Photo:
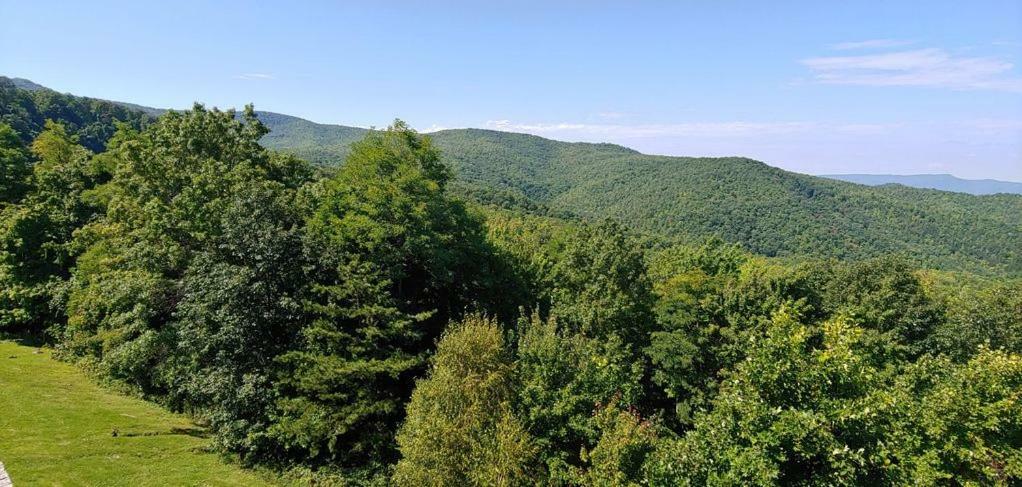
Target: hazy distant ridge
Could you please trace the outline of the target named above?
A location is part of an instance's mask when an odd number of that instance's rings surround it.
[[[880,174],[841,174],[837,175],[821,175],[823,177],[872,186],[888,184],[898,184],[910,187],[932,189],[965,193],[976,195],[985,195],[1001,193],[1022,194],[1022,183],[987,179],[974,180],[958,178],[949,174],[890,175]]]

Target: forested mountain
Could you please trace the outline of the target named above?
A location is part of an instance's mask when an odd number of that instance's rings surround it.
[[[958,178],[949,174],[928,174],[906,175],[872,174],[836,174],[834,175],[820,175],[823,177],[873,186],[891,184],[897,184],[917,188],[935,189],[939,190],[966,193],[977,195],[985,195],[1001,193],[1022,194],[1022,183],[989,179],[983,179],[975,180]]]
[[[42,131],[47,119],[61,122],[69,132],[77,136],[80,144],[91,151],[101,151],[116,129],[115,122],[122,122],[139,129],[152,119],[150,114],[114,102],[59,93],[24,79],[12,79],[0,76],[0,122],[10,125],[26,142],[30,141]]]
[[[387,129],[364,132],[334,171],[319,171],[306,160],[264,147],[269,130],[250,106],[240,113],[196,106],[121,125],[95,152],[81,145],[86,136],[114,129],[103,104],[70,101],[68,125],[49,119],[29,140],[5,122],[0,127],[0,333],[32,337],[53,347],[56,356],[125,391],[193,416],[207,427],[211,450],[284,474],[298,485],[410,486],[641,485],[1016,485],[1022,477],[1022,280],[925,270],[894,254],[865,258],[909,237],[917,259],[934,250],[941,265],[1015,265],[1005,246],[1018,243],[1017,199],[855,185],[793,174],[749,160],[649,157],[615,145],[561,143],[526,135],[461,129],[423,137],[398,120]],[[634,228],[692,239],[704,230],[775,251],[846,255],[857,259],[771,259],[715,238],[692,243],[636,235]],[[11,120],[31,128],[37,100],[65,100],[45,92],[20,90]],[[600,222],[556,218],[514,209],[525,201],[565,208]],[[506,202],[511,209],[467,203],[454,190],[464,193]],[[329,136],[295,119],[282,119],[312,139]]]
[[[713,235],[766,256],[808,256],[859,259],[891,253],[905,254],[923,265],[938,268],[1018,274],[1022,268],[1022,195],[978,196],[896,186],[869,187],[781,170],[751,159],[651,156],[617,145],[561,142],[530,135],[475,129],[455,129],[430,134],[444,161],[456,175],[451,189],[459,194],[487,204],[593,219],[613,218],[640,232],[692,243]],[[256,112],[270,131],[261,141],[266,147],[292,153],[318,165],[335,166],[342,164],[352,142],[364,136],[367,129],[315,123],[295,117],[268,112]],[[7,89],[2,99],[31,96],[60,100],[74,109],[52,113],[52,118],[64,120],[71,133],[83,132],[83,145],[96,151],[98,139],[87,132],[104,125],[103,134],[112,133],[111,119],[119,115],[139,126],[149,116],[103,101],[60,95],[46,89],[31,91]],[[29,135],[37,133],[45,109],[36,109],[33,115]],[[102,120],[87,130],[78,129],[83,120]],[[21,117],[4,108],[3,117]],[[160,110],[146,109],[150,115]]]
[[[561,214],[571,214],[593,219],[611,217],[646,233],[692,241],[711,235],[739,243],[756,253],[775,256],[828,256],[857,259],[893,252],[909,255],[927,266],[978,270],[988,268],[1016,273],[1022,271],[1022,197],[1011,195],[976,196],[902,187],[869,187],[789,172],[750,159],[650,156],[613,144],[566,143],[524,134],[460,128],[430,134],[457,177],[456,189],[477,199],[509,206],[540,205]],[[322,164],[335,163],[358,131],[347,127],[292,122],[277,127],[269,120],[272,138],[264,141],[269,147],[292,152]],[[333,140],[321,147],[310,140]],[[292,137],[292,127],[301,129]]]

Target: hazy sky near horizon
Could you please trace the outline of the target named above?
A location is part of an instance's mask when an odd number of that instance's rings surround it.
[[[27,78],[59,91],[159,107],[189,107],[194,100],[221,107],[238,107],[253,101],[257,108],[299,116],[316,122],[382,127],[398,116],[421,130],[474,127],[527,132],[560,140],[614,142],[655,154],[706,156],[742,155],[804,173],[949,173],[962,177],[1022,181],[1022,5],[1021,1],[781,2],[700,1],[674,2],[250,2],[189,0],[173,2],[37,2],[0,0],[0,75]]]

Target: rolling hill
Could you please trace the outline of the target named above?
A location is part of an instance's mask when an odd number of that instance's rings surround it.
[[[471,199],[499,206],[530,210],[540,208],[555,215],[571,215],[588,219],[614,218],[641,232],[676,240],[695,241],[715,235],[767,256],[805,256],[856,259],[888,253],[905,254],[933,268],[1022,273],[1022,196],[1006,194],[981,196],[893,185],[873,187],[785,171],[751,159],[651,156],[615,144],[567,143],[524,134],[474,129],[455,129],[430,134],[458,178],[452,188]],[[315,123],[296,117],[269,112],[259,112],[260,119],[272,130],[262,141],[267,147],[293,153],[316,164],[341,165],[351,143],[364,135],[366,129]],[[103,109],[104,118],[72,112],[68,118],[104,121],[110,112],[104,101],[63,95],[77,100],[76,110]],[[159,110],[147,108],[143,111],[127,109],[128,116],[137,121]],[[0,117],[18,120],[8,107],[0,104]],[[9,84],[6,91],[26,92]]]
[[[1022,183],[989,179],[983,179],[975,180],[958,178],[949,174],[888,175],[884,174],[839,174],[837,175],[821,175],[823,177],[873,186],[895,184],[917,188],[923,188],[965,193],[976,195],[985,195],[1002,193],[1017,194],[1022,194]]]
[[[559,214],[571,214],[591,219],[613,217],[640,231],[690,241],[716,235],[764,255],[833,257],[856,259],[887,253],[904,253],[931,267],[975,270],[992,267],[1014,273],[1022,272],[1022,197],[1014,195],[979,196],[898,186],[871,187],[785,171],[748,158],[705,158],[652,156],[612,144],[567,143],[530,135],[475,129],[456,129],[430,134],[457,175],[456,189],[478,200],[510,206],[541,205]],[[293,152],[318,163],[338,165],[347,145],[361,135],[356,128],[293,122],[280,126],[267,119],[273,135],[266,138],[266,146]],[[292,137],[293,128],[302,130]]]

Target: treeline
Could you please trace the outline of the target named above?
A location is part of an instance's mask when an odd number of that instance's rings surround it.
[[[825,257],[857,261],[892,254],[905,255],[915,266],[993,275],[1022,276],[1022,195],[979,196],[902,187],[869,187],[784,171],[750,159],[649,156],[612,144],[566,143],[529,135],[473,129],[444,130],[431,135],[444,163],[456,176],[448,192],[473,202],[557,217],[600,219],[613,218],[633,231],[695,245],[712,236],[738,243],[756,254],[797,259]],[[89,150],[99,153],[120,122],[140,130],[160,110],[57,93],[37,86],[31,90],[19,88],[14,81],[0,77],[0,123],[10,124],[28,144],[42,129],[47,118],[58,121]],[[295,154],[327,173],[333,173],[350,152],[350,145],[367,132],[361,128],[319,124],[282,114],[260,113],[260,120],[273,131],[260,138],[261,145]]]
[[[994,274],[1022,275],[1022,195],[979,196],[902,187],[869,187],[784,171],[753,160],[739,157],[711,158],[651,156],[609,144],[566,143],[523,134],[468,129],[444,131],[432,134],[446,161],[458,174],[462,186],[503,198],[508,206],[526,199],[560,214],[571,214],[594,219],[611,217],[637,231],[696,243],[712,235],[739,244],[758,254],[782,257],[832,257],[844,260],[873,258],[897,252],[926,267]],[[279,148],[284,138],[278,136],[274,145]]]
[[[66,130],[78,137],[77,143],[94,152],[103,151],[106,142],[115,134],[117,124],[123,123],[137,129],[152,121],[152,116],[139,109],[108,101],[63,94],[46,88],[30,89],[20,88],[14,80],[0,76],[0,122],[12,127],[24,142],[28,143],[42,131],[47,120],[60,121]]]
[[[90,151],[60,123],[49,123],[28,145],[12,127],[0,124],[0,330],[44,336],[65,359],[177,411],[188,412],[208,425],[219,451],[284,470],[304,482],[417,485],[774,485],[1012,483],[1022,480],[1022,290],[1019,281],[976,279],[968,285],[948,274],[921,272],[900,258],[780,263],[715,239],[693,247],[638,239],[612,220],[585,223],[472,207],[447,194],[453,178],[433,142],[398,122],[357,142],[338,172],[323,179],[304,160],[264,149],[259,142],[267,130],[249,106],[241,116],[197,106],[186,112],[165,114],[141,131],[123,124],[100,152]]]

